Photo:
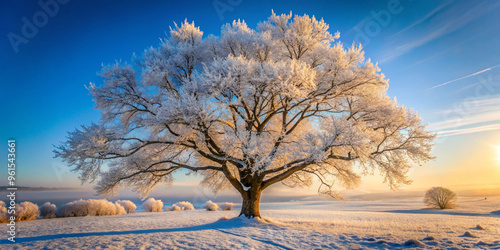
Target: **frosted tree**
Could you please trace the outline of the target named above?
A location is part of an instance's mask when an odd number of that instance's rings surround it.
[[[426,191],[424,198],[424,203],[428,206],[435,208],[442,209],[450,209],[455,208],[457,198],[456,194],[452,191],[444,187],[433,187]]]
[[[102,87],[91,84],[88,88],[102,116],[99,123],[86,126],[69,133],[67,141],[56,147],[55,154],[80,173],[81,181],[96,182],[95,187],[99,194],[113,195],[121,187],[131,187],[144,197],[159,183],[170,185],[176,171],[196,172],[204,176],[202,183],[216,191],[233,187],[243,199],[241,214],[247,217],[260,217],[259,202],[262,191],[277,182],[290,187],[308,186],[318,182],[320,192],[336,197],[338,188],[353,188],[360,182],[360,175],[378,170],[391,188],[410,183],[406,175],[411,166],[432,159],[430,153],[435,135],[428,132],[415,112],[397,104],[395,99],[387,97],[388,82],[375,63],[365,59],[361,46],[354,45],[347,49],[338,41],[339,33],[331,34],[325,21],[307,16],[277,15],[273,14],[253,30],[240,20],[222,26],[221,37],[209,36],[203,39],[203,32],[192,23],[185,22],[170,29],[170,35],[156,47],[147,49],[142,56],[136,58],[137,64],[118,63],[105,67],[100,75],[105,79]]]

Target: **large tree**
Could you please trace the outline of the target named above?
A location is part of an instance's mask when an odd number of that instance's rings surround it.
[[[262,191],[273,184],[281,183],[287,186],[310,186],[315,179],[319,185],[319,192],[335,196],[334,187],[354,187],[360,182],[360,175],[378,170],[391,188],[410,183],[406,175],[411,166],[432,159],[430,153],[435,135],[428,132],[416,113],[398,104],[387,96],[388,81],[377,66],[365,58],[361,46],[354,45],[346,50],[338,40],[340,33],[330,34],[328,25],[322,20],[307,16],[277,15],[273,13],[268,20],[259,24],[256,30],[249,28],[245,22],[239,20],[223,26],[220,37],[210,36],[204,39],[202,31],[192,23],[185,22],[171,29],[169,37],[161,41],[160,47],[147,49],[134,65],[119,63],[104,67],[101,76],[105,79],[102,87],[92,84],[88,87],[102,116],[100,122],[69,133],[68,140],[56,148],[55,155],[62,158],[78,172],[82,181],[92,182],[97,180],[96,189],[100,194],[113,195],[120,186],[132,187],[144,197],[159,183],[171,184],[175,172],[181,170],[198,172],[204,176],[202,183],[216,190],[232,187],[237,190],[243,199],[241,214],[247,217],[260,217],[259,202]]]

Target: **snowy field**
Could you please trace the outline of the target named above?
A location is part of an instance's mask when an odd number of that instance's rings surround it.
[[[421,199],[398,201],[350,201],[342,202],[320,201],[303,201],[280,203],[261,203],[261,215],[266,219],[260,220],[248,220],[234,217],[238,215],[238,207],[233,211],[210,212],[202,210],[149,213],[144,212],[115,216],[64,218],[19,222],[17,244],[11,244],[2,239],[0,249],[20,249],[47,248],[70,249],[103,248],[120,249],[124,248],[143,249],[327,249],[400,249],[420,246],[429,249],[500,249],[500,197],[490,197],[486,200],[482,197],[459,198],[457,209],[442,211],[424,209]],[[1,232],[6,232],[6,225],[2,224]],[[477,224],[485,229],[476,229]],[[408,240],[418,240],[411,244]]]

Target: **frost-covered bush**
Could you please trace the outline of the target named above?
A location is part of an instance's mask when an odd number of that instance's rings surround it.
[[[26,221],[33,220],[37,219],[40,215],[39,209],[37,205],[33,203],[26,201],[24,202],[19,203],[21,204],[16,204],[15,212],[16,216],[16,221]]]
[[[93,199],[86,200],[80,199],[80,200],[67,203],[58,211],[58,217],[69,217],[90,216],[94,216],[117,215],[126,214],[124,207],[119,204],[115,204],[105,199],[97,200]]]
[[[97,200],[91,199],[83,203],[86,203],[88,212],[88,215],[93,216],[94,216],[115,215],[118,211],[116,207],[113,203],[106,200]]]
[[[47,219],[51,218],[55,218],[57,213],[57,209],[55,204],[51,204],[50,202],[46,202],[39,208],[40,214],[43,218]]]
[[[181,202],[177,202],[175,205],[179,206],[181,209],[182,210],[194,210],[194,206],[190,202],[186,201],[179,201]]]
[[[218,205],[210,200],[206,202],[203,208],[204,208],[208,211],[217,211],[219,207]]]
[[[57,217],[75,217],[86,216],[89,214],[87,201],[81,199],[79,200],[70,202],[62,206],[58,211]]]
[[[225,202],[225,203],[221,205],[221,209],[224,211],[228,211],[232,210],[234,205],[233,203]]]
[[[116,215],[128,214],[127,213],[126,209],[121,205],[116,203],[115,203],[116,209]]]
[[[119,200],[115,203],[121,205],[125,209],[126,213],[130,213],[135,211],[137,208],[137,207],[132,201],[128,200]]]
[[[145,211],[150,212],[160,212],[162,211],[163,203],[161,200],[155,200],[154,198],[150,198],[146,200],[142,205]]]
[[[183,210],[183,209],[175,204],[171,205],[173,206],[167,208],[168,211],[179,211]]]
[[[190,210],[194,210],[194,206],[189,202],[185,201],[181,201],[174,204],[166,209],[168,211],[177,211]]]
[[[213,202],[210,200],[209,200],[204,204],[203,208],[204,208],[208,211],[217,211],[219,209],[219,205],[217,203]]]
[[[4,202],[0,200],[0,223],[4,223],[8,222],[7,217],[7,209]]]
[[[115,204],[111,202],[104,199],[98,200],[89,199],[89,215],[93,216],[114,215],[119,215],[126,214],[124,207],[119,204]]]
[[[445,209],[451,209],[455,207],[456,199],[457,199],[456,194],[452,191],[446,188],[442,187],[434,187],[426,191],[426,193],[424,199],[424,201],[426,205],[434,208]]]

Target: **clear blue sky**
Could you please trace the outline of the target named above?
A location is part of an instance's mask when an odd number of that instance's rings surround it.
[[[0,132],[2,157],[6,159],[6,139],[17,139],[18,184],[34,186],[77,186],[79,182],[75,174],[71,174],[59,159],[53,159],[53,145],[63,141],[67,132],[79,126],[99,119],[99,112],[93,109],[94,105],[84,86],[91,82],[102,83],[96,74],[104,63],[112,63],[116,60],[130,60],[133,53],[141,54],[146,47],[158,45],[160,39],[174,22],[193,21],[207,34],[220,35],[220,26],[235,19],[243,19],[252,27],[269,16],[272,9],[277,13],[307,14],[322,18],[329,24],[331,33],[339,30],[343,44],[348,47],[354,42],[362,42],[367,56],[377,62],[390,81],[389,95],[397,97],[398,103],[416,109],[433,130],[442,132],[434,152],[438,159],[410,173],[416,187],[434,184],[456,185],[460,184],[481,185],[494,184],[500,177],[500,164],[495,149],[500,143],[500,2],[496,1],[315,1],[256,1],[240,0],[192,1],[75,1],[58,5],[58,12],[44,20],[44,8],[35,1],[2,1],[0,29],[1,33],[1,87]],[[33,22],[34,17],[41,26],[21,43],[12,45],[13,34],[23,36],[24,19]],[[368,177],[363,187],[370,188],[378,181]],[[5,184],[5,171],[1,171],[0,184]],[[188,184],[194,183],[180,176],[181,182]]]

